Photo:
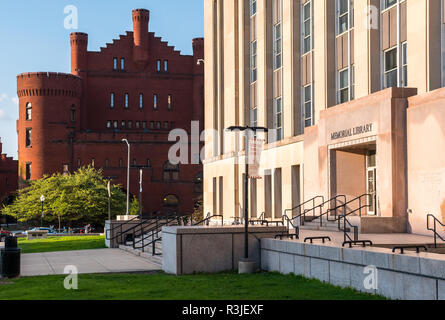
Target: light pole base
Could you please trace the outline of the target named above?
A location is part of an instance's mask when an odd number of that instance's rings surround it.
[[[256,262],[252,260],[248,259],[242,259],[239,261],[238,272],[240,274],[252,274],[256,272]]]

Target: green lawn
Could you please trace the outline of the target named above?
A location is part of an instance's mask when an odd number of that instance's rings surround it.
[[[63,284],[64,276],[50,276],[28,277],[0,281],[0,300],[12,299],[35,300],[51,300],[55,299],[68,300],[129,300],[234,300],[355,300],[382,299],[382,297],[359,293],[351,289],[343,289],[314,280],[309,280],[299,276],[289,275],[283,275],[276,273],[265,273],[250,275],[240,275],[233,273],[210,275],[205,274],[181,276],[174,276],[161,273],[153,274],[111,274],[79,275],[78,284],[78,290],[65,290]]]
[[[48,239],[30,240],[26,240],[26,238],[18,238],[18,246],[22,249],[22,253],[52,252],[57,251],[87,250],[90,249],[105,248],[105,241],[104,236],[69,236],[65,237],[49,237]]]

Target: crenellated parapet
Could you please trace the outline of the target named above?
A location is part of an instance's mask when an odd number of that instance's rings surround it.
[[[17,76],[17,93],[19,98],[25,97],[48,96],[80,97],[82,92],[82,79],[79,77],[71,74],[51,72],[36,72],[34,73],[22,73]]]

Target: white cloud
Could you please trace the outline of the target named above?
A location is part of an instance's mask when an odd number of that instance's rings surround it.
[[[0,109],[0,120],[10,120],[10,118],[8,114],[2,109]]]
[[[8,99],[8,95],[4,93],[0,95],[0,102],[4,101],[4,100]]]
[[[17,97],[13,97],[12,99],[11,97],[11,101],[16,105],[20,104],[19,103],[19,99]]]

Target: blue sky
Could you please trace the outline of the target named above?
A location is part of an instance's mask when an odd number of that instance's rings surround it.
[[[70,55],[69,34],[74,31],[85,32],[89,34],[89,51],[97,51],[102,46],[128,31],[132,31],[131,9],[144,8],[151,10],[150,24],[149,29],[185,54],[192,54],[192,38],[203,37],[203,0],[55,0],[17,0],[11,1],[1,0],[0,6],[0,134],[3,144],[3,152],[17,159],[17,145],[16,122],[18,118],[18,110],[16,90],[16,75],[23,72],[49,71],[64,72],[70,72]],[[64,8],[69,5],[77,6],[79,26],[77,30],[68,30],[64,28],[65,15]]]

